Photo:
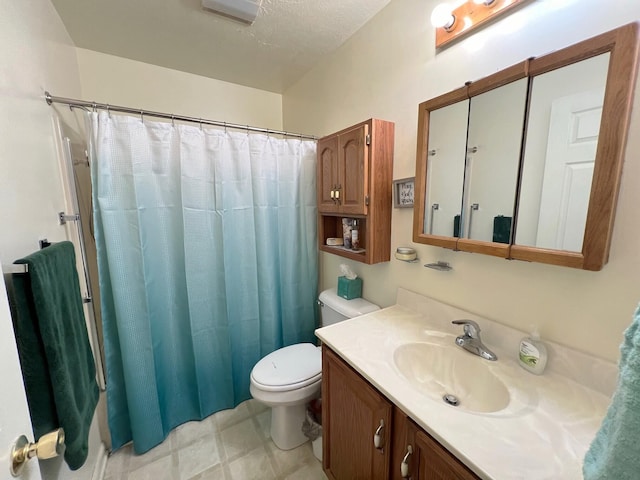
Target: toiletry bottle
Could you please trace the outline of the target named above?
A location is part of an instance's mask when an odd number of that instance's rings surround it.
[[[351,249],[351,238],[352,234],[351,232],[352,224],[352,220],[348,218],[344,218],[342,219],[343,229],[343,244],[344,248],[349,249]]]
[[[358,228],[359,228],[357,219],[354,219],[353,222],[351,233],[351,244],[353,249],[356,250],[359,248],[359,233]]]
[[[542,374],[545,368],[547,361],[547,353],[545,345],[540,339],[537,331],[535,329],[530,336],[522,339],[520,343],[519,356],[519,362],[522,367],[531,372],[538,375]]]

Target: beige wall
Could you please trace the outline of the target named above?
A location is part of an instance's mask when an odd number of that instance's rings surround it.
[[[50,90],[61,96],[78,96],[80,92],[80,81],[74,46],[54,8],[48,0],[31,0],[23,2],[0,0],[0,123],[0,251],[0,262],[7,264],[38,249],[38,240],[45,238],[52,242],[73,239],[58,221],[58,212],[67,210],[54,136],[53,119],[57,112],[44,102],[44,90]],[[18,362],[10,315],[6,300],[4,282],[0,282],[0,337],[3,345],[0,349],[0,362],[3,366],[1,375],[3,392],[0,396],[0,434],[14,438],[23,433],[33,440]],[[98,454],[104,454],[95,417],[89,435],[89,457],[81,469],[71,472],[61,458],[40,463],[40,469],[45,480],[63,479],[76,480],[91,479],[99,459]],[[59,111],[65,121],[74,122],[67,109]],[[8,454],[9,443],[8,439],[2,446]],[[32,474],[37,470],[36,461],[32,461]],[[6,469],[6,455],[0,456]],[[34,474],[28,478],[40,478]]]
[[[195,117],[274,129],[282,129],[282,96],[277,94],[136,61],[79,48],[77,52],[82,88],[82,99],[111,104]]]
[[[543,54],[640,18],[640,3],[630,1],[606,2],[588,0],[538,1],[435,55],[433,31],[428,18],[436,0],[394,0],[333,55],[321,63],[283,95],[284,128],[324,135],[370,117],[394,121],[396,125],[394,179],[415,175],[417,109],[418,103],[463,85],[465,81],[480,78],[529,57]],[[512,261],[412,244],[412,210],[394,208],[392,226],[392,251],[398,246],[412,245],[417,248],[421,263],[409,264],[394,260],[380,265],[367,266],[325,253],[321,254],[321,287],[335,286],[339,263],[347,263],[363,277],[365,297],[383,306],[394,304],[397,287],[403,287],[488,317],[504,324],[525,330],[537,324],[543,337],[607,359],[616,360],[623,330],[630,322],[635,307],[640,299],[640,208],[640,137],[630,134],[609,264],[598,273],[540,264]],[[455,270],[445,273],[423,268],[422,264],[436,260],[449,261]],[[640,131],[640,95],[636,95],[631,131]]]

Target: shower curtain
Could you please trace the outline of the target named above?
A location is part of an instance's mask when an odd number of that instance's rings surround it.
[[[314,340],[317,284],[317,258],[315,176],[315,142],[149,121],[141,118],[94,113],[88,114],[95,223],[107,371],[107,397],[109,424],[114,450],[132,440],[137,453],[145,452],[162,441],[174,427],[190,420],[203,418],[216,411],[231,408],[249,397],[250,370],[261,357],[282,346]]]

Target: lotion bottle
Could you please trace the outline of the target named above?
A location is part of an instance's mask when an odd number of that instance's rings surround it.
[[[359,249],[359,239],[358,220],[354,218],[351,233],[351,245],[353,250],[355,250]]]
[[[519,354],[519,362],[522,367],[531,372],[538,375],[542,374],[546,366],[547,360],[547,354],[546,347],[540,338],[535,328],[531,335],[522,339],[520,343]]]

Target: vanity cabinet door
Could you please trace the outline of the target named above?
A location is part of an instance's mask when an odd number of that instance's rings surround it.
[[[401,409],[394,408],[393,426],[394,424],[393,437],[392,463],[390,479],[397,480],[418,479],[418,473],[419,459],[415,449],[415,438],[418,428]]]
[[[399,408],[395,407],[394,412],[394,427],[391,480],[479,480],[477,476],[473,473],[444,448],[417,425]]]
[[[412,480],[478,480],[480,479],[437,442],[422,430],[415,426],[414,449],[414,465],[417,465],[417,475],[411,476]]]
[[[331,351],[323,346],[323,380],[322,384],[323,432],[323,467],[326,474],[331,480],[365,480],[388,479],[391,453],[392,415],[393,405]],[[376,446],[374,439],[377,433],[379,441]]]

